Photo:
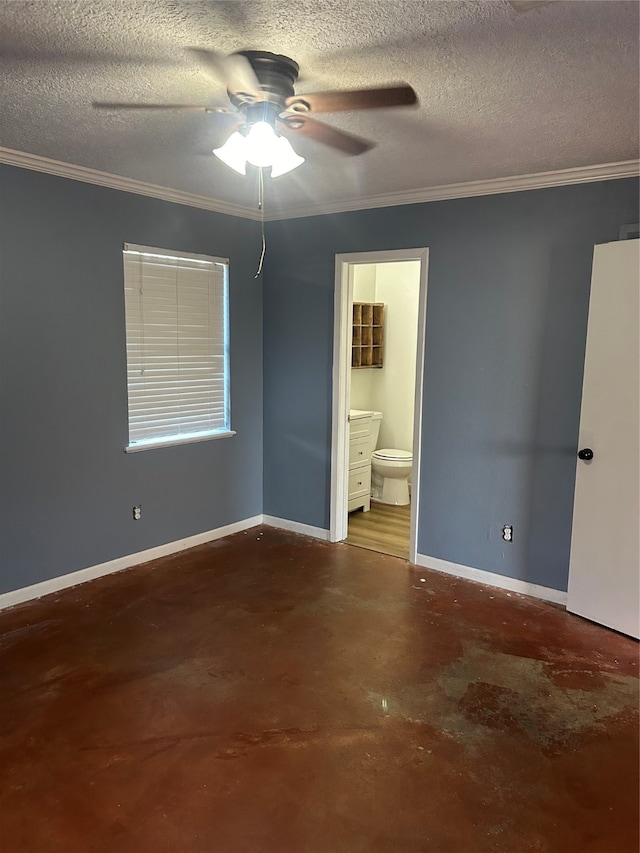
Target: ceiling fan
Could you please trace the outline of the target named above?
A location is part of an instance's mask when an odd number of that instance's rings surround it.
[[[240,174],[246,174],[246,161],[260,167],[271,166],[271,177],[276,177],[300,165],[305,160],[296,154],[285,134],[293,133],[306,137],[350,155],[359,155],[374,147],[375,143],[317,121],[313,116],[317,114],[415,105],[418,99],[414,89],[405,83],[381,88],[296,94],[295,88],[300,66],[291,58],[264,51],[245,50],[223,58],[214,51],[192,48],[189,52],[211,76],[226,83],[228,96],[233,109],[187,104],[94,102],[93,106],[100,109],[175,109],[198,110],[210,113],[238,113],[237,120],[228,131],[228,137],[224,145],[212,152]]]

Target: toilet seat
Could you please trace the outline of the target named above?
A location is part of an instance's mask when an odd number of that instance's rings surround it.
[[[394,448],[386,448],[384,449],[375,450],[372,455],[375,458],[383,460],[396,461],[406,461],[412,459],[412,453],[408,451]]]

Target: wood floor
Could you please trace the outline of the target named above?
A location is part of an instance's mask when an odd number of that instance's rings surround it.
[[[410,516],[410,505],[404,506],[393,506],[372,501],[370,512],[357,510],[349,514],[347,543],[356,546],[407,559],[409,558]]]

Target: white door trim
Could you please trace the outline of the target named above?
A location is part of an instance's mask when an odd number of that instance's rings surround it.
[[[331,542],[343,541],[347,535],[348,455],[348,436],[347,423],[351,373],[351,319],[353,299],[353,269],[355,265],[408,261],[420,261],[420,282],[416,363],[416,384],[415,389],[410,546],[410,562],[416,563],[420,484],[420,466],[422,423],[422,407],[428,271],[428,248],[418,248],[372,252],[337,254],[335,264],[333,379],[332,420],[330,533]]]

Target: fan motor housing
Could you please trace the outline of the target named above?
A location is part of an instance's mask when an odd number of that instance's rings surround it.
[[[288,57],[264,51],[247,50],[237,52],[248,60],[259,82],[262,95],[261,101],[266,101],[277,105],[280,109],[284,108],[286,99],[291,97],[295,94],[294,85],[298,77],[299,67],[297,63]],[[227,90],[229,97],[233,105],[241,110],[256,102],[255,96],[250,93]]]

